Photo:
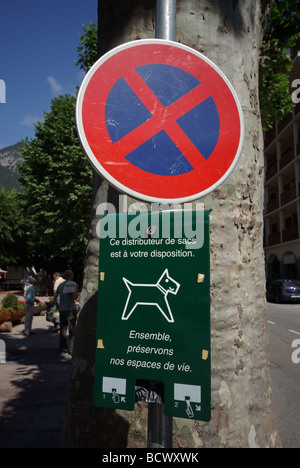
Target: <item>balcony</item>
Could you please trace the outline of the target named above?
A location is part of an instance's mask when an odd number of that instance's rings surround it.
[[[279,244],[281,242],[280,233],[278,232],[276,233],[270,234],[268,237],[268,246],[273,246],[271,245]]]
[[[283,233],[283,242],[286,242],[298,239],[298,226],[293,226],[283,230],[282,235]]]
[[[272,178],[272,177],[276,175],[277,171],[277,162],[275,162],[267,169],[266,174],[266,181],[267,181]]]
[[[297,195],[296,186],[287,190],[283,193],[281,195],[281,206],[285,205],[290,202],[296,199],[297,197]]]
[[[280,168],[281,169],[287,165],[294,159],[294,154],[293,149],[292,147],[285,151],[281,158],[279,162]]]
[[[269,213],[279,208],[279,200],[280,199],[276,198],[271,200],[267,203],[267,213]]]

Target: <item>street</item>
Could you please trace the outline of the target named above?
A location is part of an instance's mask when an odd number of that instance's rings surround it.
[[[299,341],[296,348],[291,347],[295,340],[300,340],[300,304],[278,304],[268,303],[269,315],[270,351],[272,387],[278,427],[282,442],[283,448],[300,448],[300,363],[293,362],[292,356],[299,347]],[[296,355],[300,357],[300,351]]]

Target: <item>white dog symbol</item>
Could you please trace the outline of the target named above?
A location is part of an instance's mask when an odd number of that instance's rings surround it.
[[[122,316],[122,320],[127,320],[131,315],[138,305],[147,306],[156,305],[168,322],[174,322],[174,320],[168,301],[167,297],[169,293],[175,295],[177,294],[180,284],[170,277],[167,268],[159,279],[156,284],[134,284],[125,278],[123,280],[129,292],[126,304]]]

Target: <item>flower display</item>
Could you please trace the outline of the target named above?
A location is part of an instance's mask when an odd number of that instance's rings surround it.
[[[25,302],[20,300],[19,301],[17,296],[12,294],[8,294],[2,301],[0,308],[0,324],[9,321],[13,322],[17,321],[21,319],[25,316]]]

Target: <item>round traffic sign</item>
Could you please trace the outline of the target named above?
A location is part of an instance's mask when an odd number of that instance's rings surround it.
[[[242,150],[244,134],[244,124],[241,106],[232,85],[218,67],[197,51],[179,43],[156,39],[128,42],[112,50],[98,60],[87,74],[80,88],[77,100],[76,116],[78,132],[84,149],[94,168],[117,189],[136,198],[151,202],[183,203],[203,197],[221,185],[234,169]]]

